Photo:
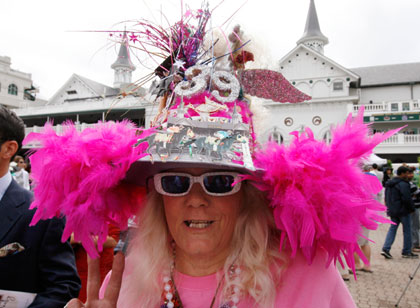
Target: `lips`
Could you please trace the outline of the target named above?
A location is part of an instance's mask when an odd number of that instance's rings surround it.
[[[185,220],[184,223],[185,223],[187,227],[191,228],[202,229],[209,227],[210,225],[214,223],[214,221],[210,220]]]

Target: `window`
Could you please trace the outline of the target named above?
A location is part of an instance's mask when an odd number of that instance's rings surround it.
[[[271,133],[269,137],[269,141],[278,143],[279,144],[283,144],[284,140],[281,134],[277,131],[276,132],[276,127],[272,133]]]
[[[399,110],[398,105],[398,103],[391,103],[391,111],[398,111]]]
[[[8,94],[13,95],[17,95],[18,93],[18,89],[16,85],[14,84],[10,84],[8,87]]]
[[[343,89],[343,82],[339,81],[341,82],[334,82],[333,85],[333,91],[342,91]]]
[[[404,111],[408,111],[410,110],[410,106],[409,102],[403,102],[402,105],[402,110]]]
[[[75,90],[70,90],[66,92],[68,93],[66,94],[70,95],[77,94],[77,91]]]
[[[328,144],[330,144],[332,139],[331,133],[332,132],[328,131],[323,135],[323,140]]]

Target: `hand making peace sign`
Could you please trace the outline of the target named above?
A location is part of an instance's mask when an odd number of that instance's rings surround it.
[[[115,308],[117,304],[119,294],[121,286],[123,272],[124,270],[125,258],[122,252],[118,252],[114,257],[111,276],[103,299],[99,299],[99,292],[101,284],[100,277],[100,258],[92,259],[88,257],[88,268],[87,291],[87,300],[85,304],[77,299],[73,299],[69,302],[68,302],[64,308]]]

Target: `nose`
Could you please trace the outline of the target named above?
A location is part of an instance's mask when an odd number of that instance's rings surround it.
[[[209,201],[208,199],[209,195],[205,192],[199,183],[194,183],[189,193],[188,193],[186,201],[188,206],[195,207],[197,208],[203,206],[207,206],[209,205]]]

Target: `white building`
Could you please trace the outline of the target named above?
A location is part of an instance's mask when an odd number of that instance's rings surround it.
[[[373,122],[372,129],[378,131],[385,131],[407,125],[400,134],[395,135],[388,139],[374,150],[380,156],[391,160],[396,163],[405,162],[417,162],[417,157],[420,156],[420,63],[401,64],[358,68],[351,69],[361,77],[359,104],[365,105],[365,122]],[[353,106],[354,113],[360,106]]]
[[[36,101],[36,97],[37,89],[33,85],[31,74],[25,73],[11,68],[11,58],[6,56],[0,56],[0,104],[5,106],[9,108],[20,108],[25,107],[28,103]],[[38,100],[35,103],[44,104],[47,102]]]
[[[153,106],[144,99],[145,91],[143,88],[136,88],[130,87],[131,83],[131,75],[135,68],[131,61],[126,37],[124,34],[117,59],[111,66],[114,71],[114,82],[113,87],[108,86],[81,76],[74,73],[65,84],[60,88],[46,104],[42,106],[33,104],[15,110],[17,114],[24,120],[26,127],[26,134],[41,131],[46,121],[52,121],[55,127],[56,131],[60,132],[65,122],[69,120],[73,121],[80,131],[100,121],[129,119],[139,126],[144,126],[153,111]],[[30,144],[25,147],[30,148],[36,145]]]
[[[405,64],[348,69],[324,55],[324,47],[328,42],[328,38],[321,32],[315,7],[314,0],[310,0],[310,4],[303,36],[297,42],[297,46],[280,60],[277,69],[294,85],[303,92],[313,97],[310,101],[298,104],[282,104],[270,102],[264,103],[270,110],[271,117],[268,121],[275,124],[265,134],[265,138],[270,138],[280,142],[289,142],[291,137],[289,133],[296,130],[302,131],[305,126],[311,127],[317,139],[330,139],[330,126],[339,122],[343,122],[349,113],[356,114],[360,106],[365,104],[365,122],[373,122],[372,129],[378,131],[384,131],[404,125],[408,125],[401,133],[390,138],[376,148],[375,152],[384,158],[390,159],[394,162],[417,162],[417,158],[420,154],[420,63]]]
[[[270,110],[267,123],[274,123],[264,134],[263,138],[270,138],[279,142],[290,142],[290,131],[302,131],[306,125],[313,130],[316,138],[329,140],[331,126],[339,122],[343,122],[349,113],[356,114],[360,106],[365,105],[365,122],[373,122],[372,129],[382,131],[401,126],[406,125],[401,134],[395,135],[376,148],[375,152],[384,158],[391,159],[394,163],[403,162],[416,162],[420,152],[420,63],[357,68],[349,69],[329,58],[324,53],[324,46],[329,43],[328,38],[321,32],[314,1],[310,0],[310,4],[303,36],[297,41],[297,45],[272,68],[279,71],[296,87],[312,97],[310,101],[297,104],[283,104],[266,101],[265,106]],[[124,36],[116,62],[111,67],[114,71],[114,85],[110,87],[75,74],[61,87],[45,106],[36,105],[28,105],[24,108],[17,109],[17,114],[23,118],[27,126],[27,133],[40,130],[46,120],[52,120],[60,132],[62,123],[70,118],[82,129],[100,120],[119,120],[123,118],[129,118],[139,125],[148,125],[156,109],[144,98],[144,90],[130,91],[131,73],[135,68],[131,61],[126,36]],[[29,88],[31,84],[21,85],[16,82],[18,89]],[[2,87],[0,95],[5,92],[2,80]]]

